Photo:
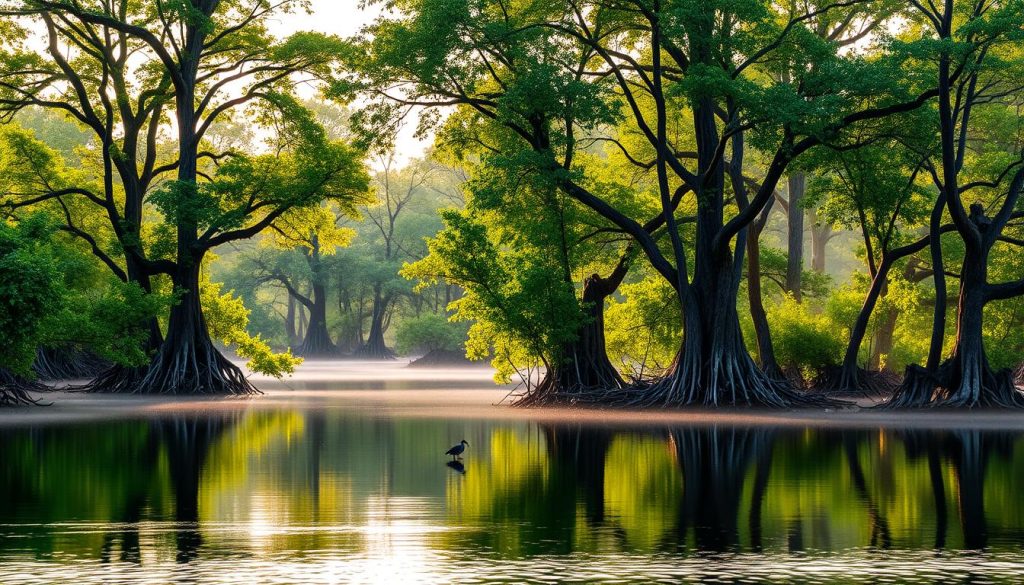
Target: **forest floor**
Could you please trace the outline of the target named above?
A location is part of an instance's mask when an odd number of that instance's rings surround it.
[[[513,387],[493,385],[492,370],[479,367],[445,368],[407,367],[407,359],[382,362],[356,361],[307,361],[293,377],[280,381],[253,375],[252,380],[265,394],[252,398],[222,398],[89,394],[60,390],[36,395],[49,406],[0,409],[0,426],[33,426],[74,422],[187,415],[255,409],[284,410],[306,410],[357,409],[410,417],[494,420],[499,419],[626,427],[657,426],[765,426],[855,428],[920,428],[947,429],[1024,430],[1024,414],[1011,411],[956,411],[946,410],[894,411],[871,409],[872,401],[861,398],[858,406],[839,409],[807,409],[785,410],[737,409],[633,410],[578,408],[512,408],[505,399]]]

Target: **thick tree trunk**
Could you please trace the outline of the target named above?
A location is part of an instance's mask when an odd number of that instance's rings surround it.
[[[988,250],[973,251],[969,247],[961,271],[961,284],[959,297],[956,341],[951,358],[939,368],[940,387],[933,400],[938,404],[959,407],[1001,407],[1024,406],[1024,396],[1017,390],[1011,370],[995,372],[990,366],[985,353],[983,341],[983,316],[986,297],[988,258]]]
[[[355,353],[357,357],[372,359],[395,359],[395,352],[387,347],[384,337],[386,314],[391,302],[391,294],[383,294],[381,285],[377,283],[374,287],[374,298],[372,310],[370,331],[367,340]]]
[[[306,335],[300,348],[298,354],[304,357],[327,357],[337,355],[337,349],[330,338],[327,326],[327,296],[324,284],[314,283],[311,301],[309,323],[306,331]]]
[[[665,378],[652,386],[641,401],[646,404],[723,406],[730,405],[753,405],[779,408],[798,405],[819,405],[829,403],[824,397],[805,394],[795,389],[789,381],[769,376],[757,366],[743,342],[736,305],[737,282],[730,255],[720,253],[716,263],[717,270],[707,271],[707,281],[698,277],[682,299],[684,330],[683,345],[672,368]]]
[[[800,172],[790,175],[788,181],[789,203],[787,212],[788,218],[787,240],[788,246],[786,281],[786,290],[799,302],[802,298],[802,285],[804,230],[804,209],[802,203],[806,190],[806,176]]]
[[[968,246],[961,269],[958,305],[956,342],[950,357],[938,367],[920,368],[909,367],[903,384],[889,404],[895,407],[911,407],[929,404],[943,406],[972,408],[981,407],[1024,407],[1024,397],[1016,386],[1011,370],[993,371],[985,353],[983,339],[983,318],[987,291],[988,247],[979,248]],[[936,341],[933,333],[933,347],[929,357],[930,367],[934,357]],[[938,298],[936,312],[944,308],[944,301]]]
[[[558,363],[552,364],[541,381],[526,394],[515,401],[516,406],[535,406],[549,404],[600,401],[606,397],[607,392],[623,388],[626,384],[607,356],[605,340],[604,315],[606,300],[620,285],[628,270],[626,263],[622,261],[607,279],[594,274],[584,280],[581,308],[584,314],[582,322],[578,328],[575,341],[566,345],[561,356],[557,356]]]
[[[214,347],[209,335],[200,303],[199,286],[200,260],[184,265],[180,265],[173,279],[176,289],[183,291],[179,303],[171,309],[166,338],[142,377],[136,381],[123,377],[108,382],[105,386],[93,389],[103,391],[139,394],[160,394],[183,395],[207,394],[220,395],[245,395],[259,393],[248,381],[241,369],[226,358]]]

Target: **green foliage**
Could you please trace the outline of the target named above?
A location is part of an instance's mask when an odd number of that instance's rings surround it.
[[[773,335],[774,350],[780,365],[785,368],[799,371],[805,380],[811,380],[825,368],[839,362],[845,349],[844,338],[836,329],[836,325],[824,314],[814,312],[809,305],[796,302],[792,297],[788,296],[780,303],[767,307],[768,319]]]
[[[522,367],[539,363],[552,364],[565,344],[573,340],[582,314],[571,283],[551,276],[565,270],[559,257],[525,245],[516,248],[502,247],[495,240],[497,234],[469,211],[446,210],[441,213],[446,227],[427,243],[430,253],[426,258],[403,268],[402,274],[429,284],[441,278],[465,288],[465,295],[452,303],[455,320],[472,321],[466,346],[467,357],[481,359],[493,353],[497,379],[507,381]]]
[[[464,349],[468,327],[461,323],[453,323],[443,315],[437,314],[426,314],[421,316],[409,318],[401,322],[396,331],[396,347],[399,352],[406,355],[417,352],[427,353],[434,351],[456,352]]]
[[[620,363],[625,374],[636,376],[658,374],[670,366],[679,351],[682,339],[682,324],[678,309],[678,296],[669,284],[661,277],[649,276],[638,282],[621,285],[620,297],[611,299],[605,315],[607,352],[614,363]]]
[[[252,336],[247,332],[249,312],[240,299],[234,296],[232,291],[221,294],[222,284],[210,282],[207,277],[201,281],[201,300],[204,314],[211,337],[227,345],[234,346],[239,356],[249,360],[247,366],[251,371],[279,378],[294,372],[295,367],[302,363],[302,359],[293,357],[290,350],[275,354],[259,336]]]
[[[56,267],[52,259],[40,254],[40,237],[53,230],[47,226],[44,218],[38,216],[16,226],[0,222],[0,345],[1,366],[21,375],[29,375],[31,366],[41,334],[41,321],[59,300],[61,292],[58,281]]]
[[[762,245],[760,251],[760,264],[762,277],[777,285],[780,291],[784,292],[788,258],[784,251],[768,246]],[[832,286],[832,279],[829,274],[810,270],[803,270],[801,278],[801,291],[804,296],[814,298],[821,298],[827,295]]]

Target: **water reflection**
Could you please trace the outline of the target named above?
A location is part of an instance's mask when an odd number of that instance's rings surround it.
[[[227,567],[263,567],[263,578],[304,559],[359,564],[365,574],[460,576],[469,561],[477,576],[506,563],[534,558],[557,573],[568,564],[613,562],[608,577],[645,580],[655,570],[680,578],[690,559],[703,559],[727,574],[736,562],[794,563],[823,555],[833,563],[859,562],[878,551],[889,551],[890,561],[923,552],[897,569],[917,575],[936,554],[967,558],[975,569],[994,558],[993,571],[1022,569],[1000,555],[1019,555],[1024,539],[1024,442],[1019,434],[972,431],[845,431],[756,428],[612,428],[549,424],[384,418],[355,414],[290,411],[255,411],[223,416],[177,416],[156,419],[1,431],[0,449],[0,567],[23,574],[68,566],[88,572],[80,563],[121,564],[147,570],[177,564],[216,575]],[[443,450],[464,436],[475,447],[460,461],[446,461]]]

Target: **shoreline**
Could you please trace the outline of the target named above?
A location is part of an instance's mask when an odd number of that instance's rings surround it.
[[[138,396],[55,391],[37,395],[50,406],[0,408],[0,429],[100,422],[181,415],[196,416],[262,411],[295,410],[326,412],[354,411],[381,417],[507,421],[631,428],[674,426],[777,427],[793,428],[959,430],[1024,431],[1024,412],[992,410],[961,411],[953,410],[917,410],[891,411],[866,408],[773,410],[744,408],[653,410],[564,407],[517,408],[501,402],[510,388],[465,385],[462,389],[402,389],[398,388],[324,389],[315,383],[308,388],[267,388],[264,394],[252,397]]]

